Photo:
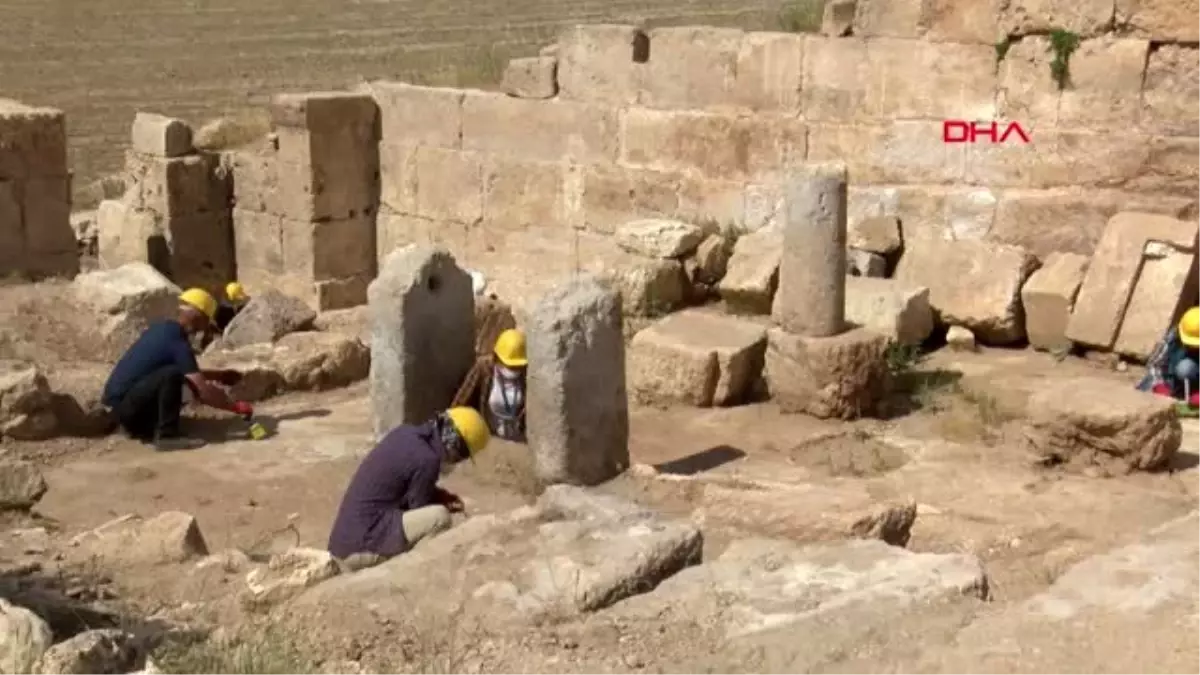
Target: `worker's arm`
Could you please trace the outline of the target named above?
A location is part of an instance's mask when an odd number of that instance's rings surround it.
[[[238,407],[225,391],[208,380],[200,369],[190,345],[186,340],[181,340],[174,346],[173,359],[177,367],[184,373],[188,384],[200,401],[212,407],[232,412],[238,412]]]
[[[416,460],[420,463],[414,467],[405,493],[402,497],[402,507],[408,510],[420,508],[439,503],[437,482],[440,476],[439,465],[436,461],[430,461],[423,458]]]

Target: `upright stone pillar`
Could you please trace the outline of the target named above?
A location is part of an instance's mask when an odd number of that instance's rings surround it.
[[[474,362],[474,294],[470,275],[458,266],[452,255],[445,250],[414,245],[396,250],[385,259],[379,275],[368,287],[368,309],[371,332],[370,386],[374,431],[378,437],[399,425],[424,422],[451,403],[455,393]]]
[[[74,276],[79,270],[77,244],[70,223],[70,184],[67,162],[65,116],[61,110],[29,106],[16,101],[0,98],[0,275],[17,274],[38,278],[49,276]]]
[[[622,330],[622,305],[618,291],[589,275],[557,287],[544,296],[531,311],[527,331],[528,357],[527,434],[538,478],[546,484],[564,483],[590,486],[611,479],[629,467],[629,419],[625,372],[625,351]]]
[[[276,96],[271,107],[274,134],[258,147],[234,154],[235,236],[239,276],[251,287],[272,286],[312,302],[320,311],[364,304],[368,286],[377,273],[376,224],[380,196],[378,109],[370,95],[347,93],[312,93]]]
[[[803,166],[791,176],[786,191],[782,254],[779,270],[779,283],[775,305],[777,322],[781,328],[794,334],[815,337],[828,337],[845,331],[845,294],[847,219],[847,173],[844,163],[826,163]]]

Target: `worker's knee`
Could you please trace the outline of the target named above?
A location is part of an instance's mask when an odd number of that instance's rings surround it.
[[[430,507],[432,511],[430,519],[430,533],[434,534],[443,532],[449,529],[452,525],[452,517],[448,508],[441,505]]]
[[[432,505],[405,512],[402,516],[402,525],[405,536],[411,546],[424,539],[443,532],[451,527],[452,523],[451,514],[445,506],[439,505]]]

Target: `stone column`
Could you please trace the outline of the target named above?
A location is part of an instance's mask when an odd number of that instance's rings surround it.
[[[0,98],[0,276],[15,273],[37,278],[56,275],[73,276],[79,271],[77,244],[70,223],[70,183],[67,163],[65,114],[59,109],[29,106],[13,100]]]
[[[379,275],[368,287],[368,308],[371,333],[370,388],[374,430],[378,437],[399,425],[425,422],[448,405],[474,362],[474,294],[470,275],[458,266],[452,255],[445,250],[414,245],[393,251],[386,259]]]
[[[776,320],[783,329],[794,334],[812,337],[829,337],[845,331],[845,291],[847,223],[847,172],[844,164],[835,162],[803,166],[789,177],[789,182],[785,187],[786,200],[779,282],[775,304]]]
[[[528,350],[527,435],[539,480],[547,484],[562,483],[592,486],[615,477],[629,467],[629,419],[625,372],[625,351],[622,330],[622,305],[619,292],[593,276],[585,276],[559,286],[540,299],[530,313],[527,331]]]

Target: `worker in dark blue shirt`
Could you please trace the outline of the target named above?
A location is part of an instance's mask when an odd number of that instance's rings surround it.
[[[437,486],[439,478],[446,468],[472,457],[484,449],[491,439],[487,423],[479,412],[470,407],[456,407],[439,414],[432,421],[419,425],[404,425],[390,431],[363,460],[346,490],[330,535],[328,549],[333,556],[352,568],[363,566],[350,558],[370,558],[372,563],[403,553],[419,541],[448,529],[451,524],[451,512],[462,510],[463,504],[457,496]]]
[[[178,319],[155,322],[146,329],[115,365],[106,383],[101,402],[110,409],[123,429],[133,438],[152,443],[160,450],[196,448],[204,443],[181,436],[180,415],[183,403],[183,386],[189,387],[195,397],[205,404],[246,417],[252,416],[253,409],[247,402],[231,400],[224,388],[213,383],[221,379],[228,379],[229,373],[207,373],[200,370],[189,340],[192,335],[203,333],[208,327],[217,305],[211,294],[201,289],[191,289],[180,295]]]

